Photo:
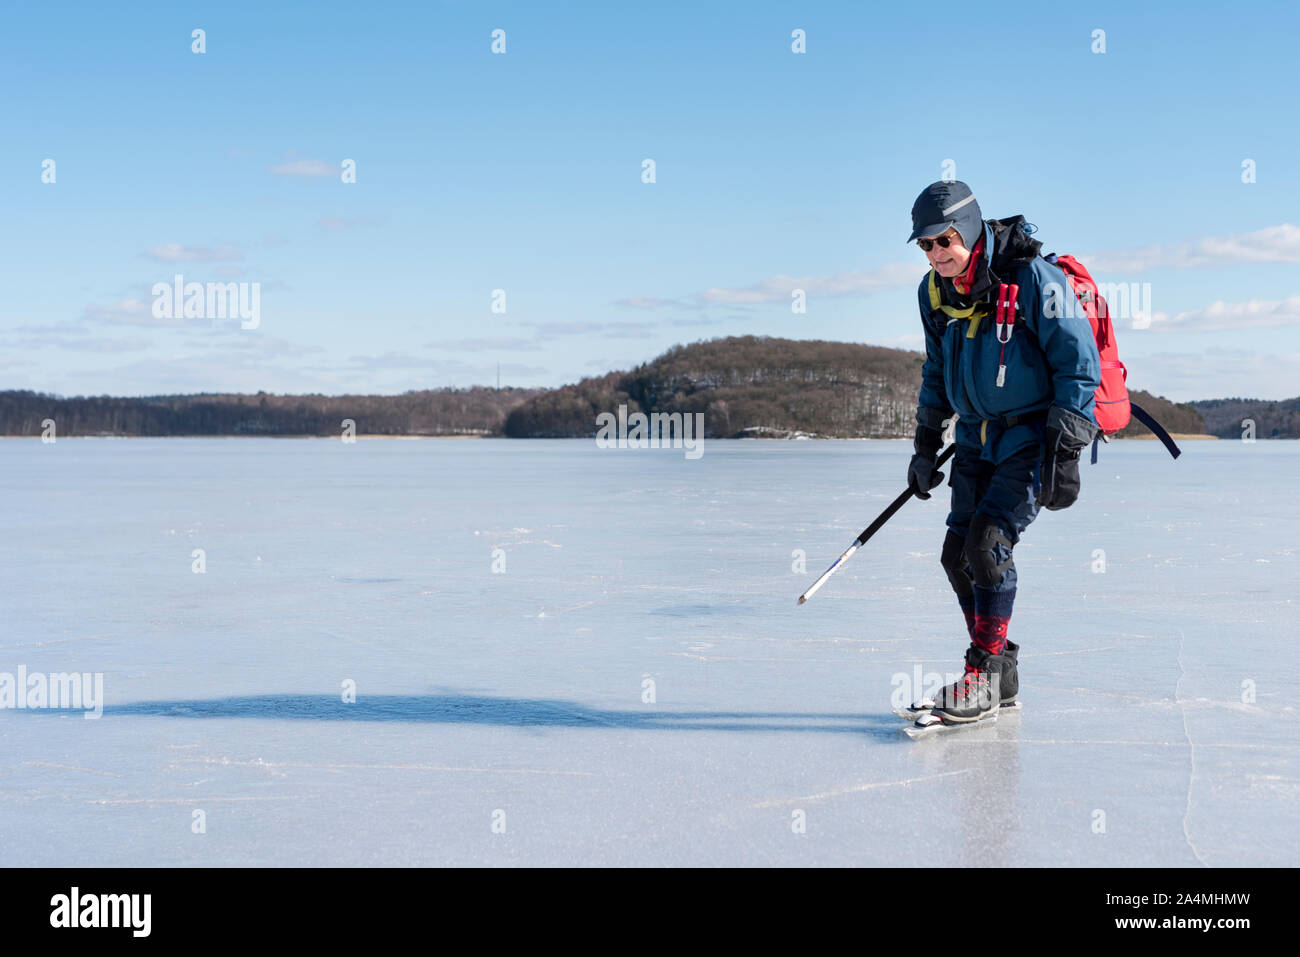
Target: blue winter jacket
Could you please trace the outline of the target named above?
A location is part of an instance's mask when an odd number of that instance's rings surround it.
[[[936,429],[955,412],[966,429],[959,429],[958,440],[974,426],[982,437],[986,422],[1001,426],[1000,418],[1049,408],[1050,418],[1095,428],[1094,394],[1100,382],[1100,358],[1088,318],[1074,299],[1063,271],[1038,256],[1003,275],[994,273],[993,294],[1000,282],[1018,284],[1018,324],[1005,346],[997,340],[992,301],[976,311],[988,313],[976,323],[966,318],[954,318],[932,306],[930,273],[921,282],[917,296],[926,341],[917,417],[919,423]],[[986,221],[982,256],[990,267],[994,249],[994,230]],[[997,385],[1000,357],[1006,367],[1002,387]],[[934,283],[944,282],[935,274]]]

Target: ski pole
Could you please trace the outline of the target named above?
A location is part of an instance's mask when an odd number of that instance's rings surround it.
[[[869,539],[911,498],[916,494],[910,487],[896,498],[856,539],[850,546],[813,584],[807,591],[798,598],[797,604],[804,604],[854,553],[860,547]],[[935,460],[935,469],[944,464],[954,453],[957,444],[953,443]]]

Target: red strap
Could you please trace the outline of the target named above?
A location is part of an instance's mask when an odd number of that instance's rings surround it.
[[[1005,343],[1009,341],[1014,330],[1016,319],[1016,306],[1018,294],[1018,284],[1000,284],[996,300],[995,321],[997,337],[1000,342]]]

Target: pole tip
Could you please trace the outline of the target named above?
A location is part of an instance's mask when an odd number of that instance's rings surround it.
[[[806,596],[801,595],[798,599],[796,604],[801,605],[806,602]]]

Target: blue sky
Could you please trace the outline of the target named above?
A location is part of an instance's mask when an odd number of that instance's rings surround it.
[[[912,199],[951,159],[988,217],[1025,213],[1050,249],[1080,255],[1099,281],[1150,284],[1150,327],[1119,329],[1130,385],[1181,400],[1234,395],[1281,398],[1300,394],[1300,137],[1296,127],[1294,52],[1300,7],[1266,2],[1217,13],[1186,4],[1071,4],[659,3],[316,4],[182,3],[7,5],[0,30],[2,266],[0,387],[73,394],[135,395],[210,391],[372,393],[494,382],[551,386],[648,360],[675,343],[743,333],[921,347],[915,293],[925,257],[905,243]],[[188,281],[260,283],[260,325],[157,319],[151,289],[179,273]],[[807,290],[807,313],[791,312],[791,288]],[[792,53],[792,30],[805,30],[807,53]],[[341,182],[342,160],[356,161],[356,183]],[[191,52],[193,29],[206,31],[206,53]],[[494,29],[505,30],[506,53],[491,53]],[[1092,53],[1094,29],[1105,30],[1106,53]],[[494,289],[505,290],[505,314],[491,311]],[[641,182],[645,158],[654,159],[656,182]],[[44,160],[55,160],[55,183],[41,182]],[[1256,183],[1242,183],[1244,160],[1255,161]]]

